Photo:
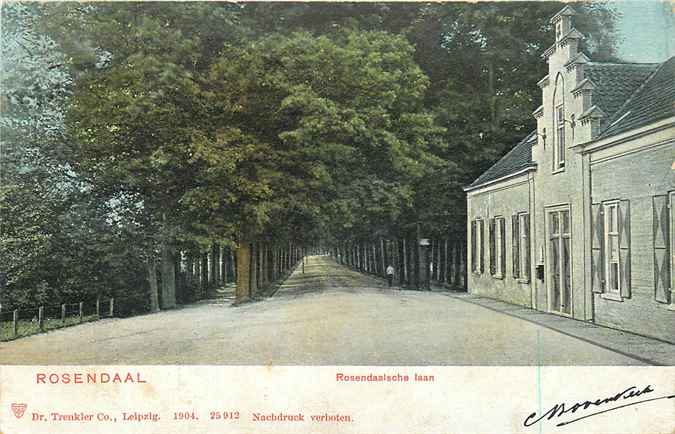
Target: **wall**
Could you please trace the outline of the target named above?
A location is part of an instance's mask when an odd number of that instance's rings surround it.
[[[543,109],[538,119],[538,132],[546,131],[546,141],[540,136],[536,145],[532,147],[533,159],[539,167],[535,175],[534,203],[533,262],[544,265],[545,280],[535,280],[535,308],[544,311],[550,311],[548,282],[549,266],[549,251],[547,243],[546,214],[551,207],[563,205],[569,206],[571,223],[571,277],[572,297],[571,316],[581,320],[592,320],[592,308],[590,296],[586,291],[584,251],[586,221],[584,214],[582,157],[571,149],[578,141],[581,127],[578,122],[574,130],[567,124],[565,130],[566,135],[565,164],[563,169],[554,169],[554,147],[556,143],[555,135],[554,106],[564,101],[566,120],[573,114],[579,116],[583,108],[581,99],[573,96],[570,91],[579,83],[575,70],[569,70],[561,65],[568,59],[564,53],[556,53],[549,60],[549,82],[542,85]]]
[[[593,202],[616,199],[630,200],[631,296],[620,301],[606,299],[600,294],[594,294],[595,323],[675,342],[675,311],[669,310],[668,305],[656,302],[654,294],[653,219],[652,196],[675,190],[675,173],[671,168],[675,146],[675,140],[654,142],[654,138],[642,138],[637,140],[640,149],[626,154],[615,156],[592,155],[591,170],[591,187]],[[673,128],[669,135],[673,138]]]
[[[526,173],[516,178],[498,183],[488,188],[479,189],[473,192],[469,192],[467,201],[469,222],[467,259],[468,273],[468,291],[474,294],[502,300],[516,304],[531,307],[531,283],[521,283],[513,277],[512,268],[512,237],[511,216],[523,212],[530,212],[530,175]],[[504,217],[505,221],[506,260],[505,267],[505,275],[501,278],[496,278],[490,274],[489,235],[489,219],[498,216]],[[472,271],[471,262],[471,221],[478,217],[485,220],[483,233],[484,245],[484,270],[482,274],[478,274]]]

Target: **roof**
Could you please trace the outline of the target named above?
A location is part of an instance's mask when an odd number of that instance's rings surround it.
[[[585,77],[591,81],[594,86],[592,94],[592,98],[593,104],[597,106],[610,118],[625,102],[654,72],[660,64],[608,63],[589,62],[585,64],[584,71]]]
[[[556,14],[548,20],[552,23],[560,18],[560,17],[565,16],[571,16],[576,15],[576,10],[571,7],[567,5]]]
[[[606,129],[600,133],[600,137],[606,137],[643,126],[665,118],[675,116],[675,56],[660,65],[632,94],[626,101],[611,114],[608,120]]]
[[[506,154],[492,166],[488,169],[466,188],[475,187],[504,177],[515,173],[526,168],[535,166],[532,160],[531,153],[532,144],[536,142],[536,130],[530,133],[523,139],[519,142]]]
[[[593,106],[582,114],[580,118],[598,113],[603,114],[602,131],[598,138],[604,138],[652,123],[675,115],[675,56],[663,63],[638,64],[634,63],[605,63],[589,62],[585,64],[584,74],[593,83],[592,98]],[[527,168],[536,166],[531,157],[531,148],[536,138],[536,131],[533,131],[517,144],[505,155],[466,188],[470,189],[494,181]]]

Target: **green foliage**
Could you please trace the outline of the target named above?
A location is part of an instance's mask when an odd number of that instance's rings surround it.
[[[445,146],[438,136],[443,132],[434,123],[432,116],[424,110],[423,101],[429,82],[413,59],[414,49],[405,39],[382,32],[343,30],[328,37],[301,33],[264,37],[245,46],[228,46],[209,74],[207,93],[215,118],[211,124],[236,126],[265,144],[264,160],[257,161],[258,179],[266,179],[272,190],[261,206],[267,218],[256,223],[274,222],[269,231],[278,231],[283,221],[290,225],[296,237],[314,227],[354,230],[355,222],[369,222],[368,228],[391,226],[403,210],[411,206],[410,183],[445,163],[434,154]],[[300,214],[307,220],[298,226]],[[375,201],[367,206],[369,197]]]
[[[166,243],[185,251],[204,252],[215,242],[234,247],[242,240],[259,239],[284,245],[411,234],[419,221],[428,236],[464,232],[465,203],[462,189],[534,127],[531,111],[538,105],[539,91],[535,83],[545,75],[545,64],[538,55],[553,42],[548,18],[561,8],[561,3],[400,4],[220,3],[11,3],[3,5],[0,185],[0,271],[8,276],[8,285],[0,300],[5,305],[26,306],[50,300],[74,301],[103,294],[118,297],[122,313],[148,309],[147,262],[159,258],[159,244]],[[585,49],[601,59],[613,58],[614,39],[613,11],[600,2],[579,5],[578,28],[589,36]],[[191,289],[180,289],[181,300],[190,300]]]

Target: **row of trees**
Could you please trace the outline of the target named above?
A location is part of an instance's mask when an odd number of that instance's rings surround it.
[[[422,246],[417,238],[386,240],[381,238],[371,242],[345,242],[339,243],[332,247],[330,253],[339,263],[349,266],[359,271],[385,277],[387,268],[391,266],[394,270],[394,279],[399,285],[414,288],[420,288],[431,289],[431,283],[445,285],[450,288],[457,289],[466,289],[467,280],[466,253],[466,243],[461,239],[443,239],[427,240],[428,244]]]
[[[140,3],[105,3],[7,4],[2,6],[2,182],[0,188],[0,274],[6,276],[0,303],[13,306],[106,293],[146,311],[175,304],[177,269],[216,246],[236,249],[239,296],[251,296],[251,272],[278,278],[279,254],[317,243],[331,244],[411,233],[419,222],[428,237],[464,232],[465,208],[461,189],[533,126],[529,113],[537,98],[534,83],[543,76],[545,67],[537,56],[551,41],[547,19],[562,6],[556,3],[512,4],[312,4]],[[613,26],[609,9],[589,3],[582,28],[591,35],[589,49],[611,57]]]

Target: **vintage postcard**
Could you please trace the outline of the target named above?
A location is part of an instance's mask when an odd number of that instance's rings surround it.
[[[0,434],[179,433],[448,433],[675,433],[675,25],[671,1],[572,2],[1,2],[0,34]]]

